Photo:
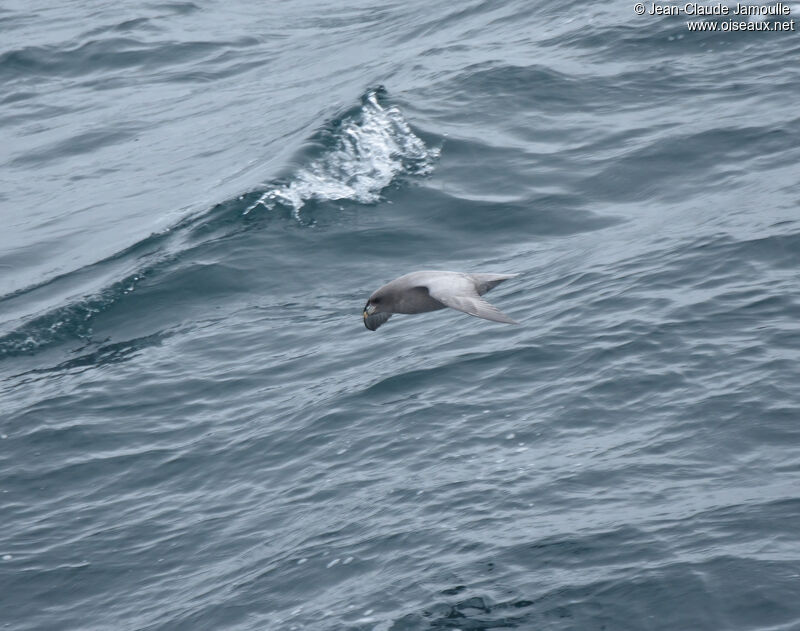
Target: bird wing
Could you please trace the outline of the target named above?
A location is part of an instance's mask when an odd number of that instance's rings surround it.
[[[437,278],[430,278],[426,284],[430,296],[449,307],[477,317],[493,321],[512,324],[519,324],[517,322],[483,299],[479,296],[473,280],[464,275],[450,275]]]
[[[370,315],[365,315],[364,320],[365,327],[370,330],[374,331],[378,328],[390,318],[392,314],[384,312],[381,312]]]

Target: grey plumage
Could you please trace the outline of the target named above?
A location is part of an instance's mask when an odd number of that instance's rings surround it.
[[[364,308],[363,317],[366,328],[374,331],[389,319],[393,313],[414,314],[437,310],[449,307],[477,317],[493,321],[512,324],[519,324],[480,297],[499,284],[518,275],[516,274],[464,273],[448,271],[419,271],[407,274],[392,281],[373,292]]]

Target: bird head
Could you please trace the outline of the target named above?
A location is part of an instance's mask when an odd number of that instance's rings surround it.
[[[365,327],[370,330],[375,330],[391,316],[388,303],[385,296],[379,290],[371,295],[363,310],[363,316]]]
[[[364,317],[372,315],[376,313],[381,312],[381,306],[383,301],[381,296],[376,291],[368,300],[364,308]]]

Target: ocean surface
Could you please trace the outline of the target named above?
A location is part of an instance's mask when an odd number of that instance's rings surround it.
[[[800,38],[796,32],[688,32],[685,17],[636,16],[632,2],[541,1],[146,2],[7,0],[0,10],[0,627],[16,630],[376,630],[799,630],[800,619]],[[521,325],[496,324],[450,310],[394,317],[377,332],[366,331],[360,312],[372,290],[418,268],[519,274],[487,297]]]

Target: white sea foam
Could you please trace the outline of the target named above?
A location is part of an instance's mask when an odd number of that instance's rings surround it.
[[[439,150],[430,148],[413,132],[397,106],[382,107],[374,91],[368,93],[359,112],[343,120],[331,148],[294,174],[288,183],[267,190],[245,213],[259,206],[271,209],[279,203],[291,206],[296,216],[308,200],[351,200],[363,203],[373,203],[379,200],[381,192],[400,174],[425,175],[431,171]]]

